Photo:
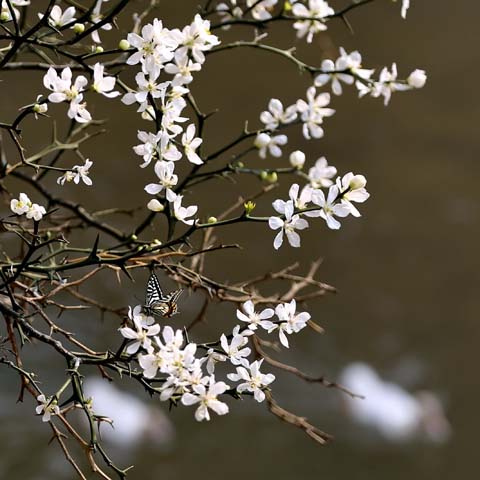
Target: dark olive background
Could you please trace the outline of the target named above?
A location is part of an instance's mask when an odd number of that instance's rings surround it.
[[[278,374],[278,400],[336,436],[329,446],[321,448],[299,431],[266,414],[262,405],[230,402],[231,414],[206,424],[196,424],[190,409],[178,409],[170,414],[178,433],[169,450],[160,452],[147,444],[132,448],[127,460],[136,464],[130,478],[264,478],[290,479],[326,476],[337,479],[441,479],[472,478],[476,471],[479,385],[475,366],[478,361],[478,200],[479,165],[477,80],[480,73],[477,23],[480,7],[477,2],[413,1],[406,22],[400,18],[399,5],[378,1],[349,15],[356,33],[353,37],[338,20],[307,49],[286,25],[274,29],[266,41],[287,47],[298,43],[298,55],[310,63],[319,63],[322,58],[334,56],[338,46],[362,51],[365,65],[378,68],[395,60],[403,77],[416,67],[428,70],[428,85],[420,91],[395,94],[388,109],[377,99],[358,99],[352,90],[332,100],[337,115],[325,121],[326,138],[307,144],[296,129],[289,136],[288,150],[303,148],[310,163],[323,154],[341,172],[355,171],[367,175],[371,199],[362,206],[362,219],[347,219],[338,233],[318,225],[302,235],[303,249],[272,252],[273,233],[260,224],[222,230],[223,240],[244,243],[245,251],[212,254],[208,270],[219,278],[233,280],[280,268],[299,259],[306,269],[309,261],[322,256],[321,279],[338,287],[340,294],[308,303],[312,316],[327,329],[322,337],[307,331],[295,338],[283,358],[314,374],[322,372],[333,379],[349,361],[368,361],[388,379],[398,380],[411,390],[426,388],[440,393],[453,429],[451,440],[441,447],[418,442],[392,446],[349,423],[342,411],[339,394]],[[287,104],[302,96],[311,80],[283,59],[250,50],[235,50],[211,56],[191,87],[203,111],[222,109],[207,125],[205,149],[211,151],[235,136],[248,118],[253,127],[270,97],[280,98]],[[96,162],[92,171],[95,188],[65,186],[64,195],[82,200],[88,208],[130,207],[147,202],[142,185],[152,180],[152,171],[138,169],[138,159],[131,150],[139,123],[128,107],[106,99],[95,104],[94,118],[110,118],[109,133],[88,144],[83,151]],[[0,372],[0,478],[19,479],[74,478],[55,444],[48,446],[49,432],[33,415],[34,404],[29,397],[24,404],[15,404],[18,380],[4,368]],[[40,74],[29,72],[2,74],[0,121],[11,119],[19,105],[30,103],[43,90]],[[255,192],[261,184],[252,178],[234,185],[226,181],[216,181],[198,192],[202,216],[216,215],[242,193]],[[81,330],[80,338],[104,348],[118,343],[118,320],[87,312],[65,319],[65,325]],[[125,280],[119,286],[106,274],[90,287],[90,293],[117,306],[137,303],[135,296],[142,298],[146,273],[137,272],[134,286]],[[39,368],[47,388],[56,388],[45,379],[64,381],[64,366],[44,348],[26,350],[27,366]],[[163,2],[157,14],[169,27],[185,25],[196,2]],[[232,307],[211,308],[208,325],[194,334],[200,340],[232,326],[235,320]],[[24,124],[24,136],[31,151],[48,142],[50,125],[47,120],[29,121]],[[187,323],[200,308],[200,296],[186,297],[178,323]],[[242,27],[218,33],[222,39],[253,38],[251,29]],[[64,105],[52,107],[60,130],[66,128]],[[259,212],[268,212],[268,199],[259,202]],[[155,234],[161,237],[164,231],[157,225]],[[124,380],[121,386],[130,389],[134,386]],[[9,183],[13,192],[22,186]],[[276,191],[274,199],[286,193]],[[132,10],[141,2],[132,2]]]

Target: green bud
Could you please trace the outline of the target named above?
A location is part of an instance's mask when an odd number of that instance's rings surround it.
[[[125,39],[123,39],[119,42],[118,47],[119,49],[125,51],[129,49],[130,49],[130,43]]]
[[[40,114],[45,113],[48,109],[48,105],[46,104],[40,104],[36,103],[33,107],[33,112],[36,113]]]
[[[213,216],[212,216],[208,218],[207,223],[212,224],[216,223],[217,222],[217,218]]]
[[[267,181],[270,183],[276,183],[278,180],[278,176],[276,172],[272,172],[268,174],[267,175],[265,179]]]
[[[284,12],[288,13],[289,12],[292,10],[292,5],[289,0],[285,1],[284,6]]]
[[[134,241],[138,240],[138,237],[136,236],[138,235],[132,234],[130,238],[132,238],[130,239]]]
[[[236,169],[237,168],[244,168],[244,166],[245,166],[243,162],[239,161],[235,164]]]
[[[73,30],[76,34],[80,34],[84,32],[85,30],[85,25],[80,23],[75,23],[73,27]]]
[[[244,205],[245,213],[248,215],[255,209],[256,205],[253,201],[248,201],[244,203]]]
[[[102,53],[104,52],[104,48],[100,46],[96,46],[95,51],[95,53]]]
[[[260,172],[260,175],[259,175],[262,180],[266,180],[268,176],[269,175],[267,171],[264,170]]]
[[[8,11],[5,11],[0,14],[0,20],[1,22],[5,22],[9,21],[10,16]]]

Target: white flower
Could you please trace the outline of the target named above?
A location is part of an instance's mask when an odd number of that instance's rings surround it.
[[[298,333],[301,330],[306,326],[311,317],[309,313],[307,312],[296,313],[296,302],[294,298],[290,303],[286,303],[277,305],[275,312],[281,323],[271,328],[269,332],[279,329],[279,337],[281,344],[287,348],[289,348],[289,343],[286,334]]]
[[[331,179],[337,174],[337,169],[333,166],[329,166],[325,157],[320,157],[315,163],[314,167],[310,168],[308,175],[309,180],[311,185],[315,188],[328,187],[332,185],[333,183]]]
[[[42,206],[35,203],[34,202],[31,207],[26,213],[26,218],[28,219],[32,219],[36,221],[40,221],[46,213],[46,209]]]
[[[307,91],[307,102],[301,98],[297,102],[297,108],[301,115],[301,119],[303,123],[303,134],[306,139],[315,138],[320,138],[324,135],[324,131],[320,126],[323,122],[323,118],[331,116],[335,113],[335,110],[330,108],[326,108],[330,101],[330,94],[325,92],[321,93],[317,96],[315,87],[310,87]]]
[[[271,373],[267,374],[263,374],[260,372],[260,368],[263,362],[263,359],[252,362],[249,366],[248,369],[241,366],[236,369],[238,373],[228,374],[227,377],[233,381],[243,381],[237,386],[237,390],[240,394],[246,391],[254,393],[254,397],[257,402],[263,402],[265,398],[265,394],[263,389],[269,385],[275,380],[275,376]]]
[[[63,186],[65,183],[65,182],[69,182],[73,181],[76,176],[74,172],[70,171],[66,171],[64,174],[57,178],[57,182],[58,184]]]
[[[254,305],[252,301],[248,299],[242,306],[243,312],[237,309],[236,314],[237,318],[241,321],[248,323],[248,329],[252,331],[256,330],[259,326],[267,330],[273,326],[272,322],[267,320],[274,315],[274,310],[270,308],[265,309],[259,313],[254,310]]]
[[[134,316],[133,319],[135,330],[129,327],[121,327],[119,330],[123,337],[129,340],[134,340],[134,342],[129,345],[126,350],[127,354],[132,355],[136,353],[142,346],[149,354],[152,350],[151,341],[149,337],[157,335],[160,331],[160,326],[156,324],[149,326],[144,325],[138,316]]]
[[[76,20],[75,18],[76,10],[74,6],[68,7],[62,14],[62,9],[58,5],[54,5],[50,12],[48,20],[49,25],[55,28],[59,28],[71,23],[72,23]],[[41,20],[44,15],[40,13],[38,15]]]
[[[170,161],[171,162],[161,161],[157,161],[154,168],[155,173],[159,179],[159,184],[149,184],[145,187],[145,191],[150,194],[155,195],[159,193],[164,189],[170,189],[177,184],[178,180],[178,176],[174,172],[174,163]]]
[[[247,338],[241,334],[237,333],[234,333],[230,343],[229,343],[226,335],[222,334],[220,341],[222,348],[225,352],[228,358],[233,365],[248,365],[248,361],[246,357],[250,356],[251,349],[245,346],[248,342]]]
[[[427,78],[425,71],[420,69],[416,69],[411,73],[407,79],[407,82],[411,87],[416,88],[421,88],[425,85]]]
[[[191,24],[184,27],[178,36],[180,47],[178,51],[178,55],[185,55],[190,52],[195,61],[201,64],[205,63],[205,56],[203,52],[209,50],[220,43],[217,37],[210,32],[210,22],[202,19],[200,15],[197,14]]]
[[[353,84],[355,79],[354,75],[368,81],[375,70],[361,68],[361,55],[357,50],[349,54],[340,46],[340,55],[335,63],[331,60],[327,59],[322,62],[322,68],[323,72],[316,77],[314,81],[314,86],[323,86],[330,81],[332,82],[332,92],[337,95],[341,95],[342,91],[341,81],[349,85]]]
[[[193,79],[191,72],[200,71],[201,69],[201,64],[195,62],[189,58],[186,52],[181,52],[177,51],[175,54],[175,63],[170,63],[165,66],[165,71],[170,74],[174,75],[174,78],[172,82],[173,85],[182,85],[191,83]]]
[[[289,159],[291,165],[296,168],[299,169],[303,168],[305,161],[306,158],[305,153],[299,150],[296,150],[290,154]]]
[[[211,375],[208,385],[197,385],[193,386],[194,395],[193,393],[184,393],[181,400],[184,405],[193,405],[199,403],[199,405],[195,413],[195,418],[197,421],[210,420],[209,408],[219,415],[227,414],[229,410],[228,405],[218,400],[217,397],[225,392],[229,387],[225,382],[216,382],[214,377]]]
[[[116,91],[112,91],[115,87],[116,79],[112,76],[104,77],[104,66],[97,62],[94,66],[94,72],[92,89],[108,98],[114,98],[120,95],[120,92]]]
[[[370,195],[365,188],[367,181],[363,175],[354,175],[351,171],[341,178],[339,176],[336,181],[336,186],[337,186],[342,199],[342,203],[349,208],[351,214],[356,217],[361,217],[360,213],[356,207],[351,202],[363,203],[368,199]]]
[[[207,353],[206,368],[208,373],[213,376],[215,369],[215,364],[218,362],[222,362],[226,361],[227,357],[211,348],[207,351]]]
[[[306,184],[300,192],[299,184],[292,184],[289,190],[289,195],[290,199],[293,203],[295,208],[299,210],[303,210],[308,208],[309,204],[312,200],[312,194],[314,190],[310,185]],[[310,217],[318,217],[320,214],[318,210],[311,210],[313,211],[304,212],[303,215]]]
[[[108,0],[97,0],[94,8],[90,16],[90,20],[93,24],[97,24],[103,19],[103,15],[101,13],[101,9],[103,1],[110,1]],[[91,35],[92,39],[95,43],[101,43],[99,35],[99,29],[93,31]],[[106,23],[99,28],[103,29],[103,30],[108,31],[112,29],[112,25],[110,23]]]
[[[135,33],[129,33],[127,39],[131,46],[138,50],[127,59],[128,65],[142,64],[142,69],[146,72],[158,74],[165,64],[173,59],[174,55],[173,51],[177,48],[179,40],[179,32],[175,30],[171,31],[163,26],[160,20],[154,19],[153,24],[147,24],[142,27],[141,36]]]
[[[338,187],[335,185],[330,186],[327,199],[325,199],[325,196],[322,190],[315,190],[312,197],[313,204],[314,203],[322,208],[320,214],[321,217],[326,220],[327,226],[331,229],[339,229],[341,225],[339,221],[335,219],[335,216],[340,217],[347,217],[351,211],[348,206],[340,202],[340,196]]]
[[[181,159],[182,154],[172,142],[168,134],[164,131],[160,131],[156,134],[143,131],[138,131],[137,138],[144,143],[132,147],[136,154],[143,157],[144,163],[140,165],[141,169],[147,167],[151,162],[154,157],[160,160],[175,161]]]
[[[144,377],[149,378],[153,378],[157,375],[157,371],[162,369],[172,361],[173,354],[163,349],[158,352],[138,355],[138,361],[140,365],[143,370]]]
[[[266,133],[259,133],[254,142],[254,146],[259,149],[259,156],[266,159],[267,151],[274,157],[281,157],[282,153],[280,146],[285,145],[288,141],[287,135],[277,135],[272,137]]]
[[[137,84],[137,91],[126,93],[122,98],[122,102],[127,105],[130,105],[136,102],[142,104],[146,104],[149,95],[153,98],[165,97],[166,91],[171,82],[169,81],[157,83],[158,76],[160,72],[152,72],[148,73],[148,78],[144,72],[140,72],[134,77]]]
[[[301,3],[295,3],[292,8],[292,12],[295,17],[309,18],[313,18],[315,19],[299,20],[293,25],[297,32],[298,39],[306,36],[306,42],[311,43],[313,39],[313,35],[319,32],[328,29],[324,22],[326,17],[335,14],[334,10],[330,7],[326,1],[322,0],[308,0],[308,7]]]
[[[406,19],[407,12],[410,6],[410,0],[402,0],[401,14],[402,18]]]
[[[164,342],[164,348],[170,351],[174,352],[181,348],[184,342],[184,339],[182,330],[178,329],[174,331],[172,327],[166,325],[163,330],[162,335]]]
[[[149,165],[157,151],[157,145],[161,138],[161,131],[156,134],[139,130],[137,133],[137,138],[143,143],[133,147],[133,149],[137,155],[143,156],[144,163],[139,167],[144,168]]]
[[[39,222],[46,213],[45,208],[35,203],[33,205],[32,203],[27,195],[21,192],[18,199],[12,199],[10,203],[10,207],[13,212],[18,215],[26,214],[27,219],[33,219]]]
[[[60,414],[60,409],[58,405],[56,400],[51,397],[46,398],[44,394],[39,394],[36,398],[40,404],[36,407],[36,414],[42,414],[42,422],[48,422],[51,420],[51,416]]]
[[[297,117],[297,112],[296,105],[291,105],[285,110],[283,109],[283,105],[281,101],[277,99],[271,99],[268,106],[268,111],[261,112],[260,119],[265,125],[265,128],[269,130],[273,130],[277,129],[280,124],[287,124],[293,122]]]
[[[196,150],[201,144],[203,140],[199,137],[195,137],[196,128],[194,124],[190,124],[187,128],[185,132],[182,136],[182,144],[184,148],[185,154],[190,162],[194,164],[199,165],[204,163],[196,152]]]
[[[410,85],[396,81],[397,79],[397,68],[395,63],[393,62],[392,67],[390,72],[387,67],[384,67],[381,72],[379,77],[379,81],[375,83],[371,91],[372,96],[375,97],[384,96],[384,106],[388,105],[391,97],[392,92],[399,91],[403,91],[408,90],[412,88]],[[360,95],[362,95],[363,91],[360,91]]]
[[[285,234],[289,242],[292,247],[300,247],[300,235],[294,230],[302,230],[308,227],[308,222],[297,214],[294,215],[294,208],[293,201],[291,200],[282,203],[274,201],[273,206],[277,212],[283,214],[285,218],[284,221],[282,218],[273,216],[269,218],[269,227],[274,230],[281,229],[274,239],[274,248],[279,249],[283,242],[283,235]]]
[[[156,199],[151,199],[147,204],[147,208],[152,211],[157,213],[160,212],[164,211],[165,208],[163,204]]]
[[[273,9],[278,2],[278,0],[247,0],[247,7],[251,7],[251,13],[253,17],[257,20],[266,20],[272,17],[272,13]]]
[[[28,196],[24,193],[20,193],[18,201],[17,199],[12,199],[10,203],[10,207],[13,213],[18,214],[16,215],[21,215],[28,212],[31,208],[32,204]]]
[[[35,119],[38,119],[38,115],[45,115],[48,110],[48,104],[46,103],[37,103],[40,101],[38,100],[42,98],[41,94],[36,97],[36,103],[33,105],[32,110],[33,110]]]
[[[153,316],[149,316],[144,313],[142,305],[136,305],[133,309],[129,306],[128,314],[128,318],[134,321],[138,321],[142,326],[146,328],[154,324],[155,320]]]
[[[351,85],[354,81],[354,77],[346,73],[338,72],[336,70],[341,70],[338,66],[338,59],[337,62],[337,67],[332,60],[327,59],[322,62],[321,67],[324,72],[320,74],[315,78],[314,83],[315,86],[320,87],[326,85],[330,80],[332,83],[332,92],[336,95],[342,95],[342,89],[341,80],[347,84]]]
[[[57,73],[51,66],[43,78],[43,83],[46,88],[52,91],[48,98],[51,103],[59,103],[65,101],[71,101],[77,99],[78,97],[82,98],[81,94],[88,82],[86,78],[82,75],[78,76],[72,86],[72,70],[68,67],[63,69],[60,76]]]
[[[184,122],[189,119],[181,116],[181,112],[186,106],[186,102],[184,98],[182,98],[180,94],[176,94],[177,89],[182,88],[177,86],[172,88],[168,99],[162,98],[162,105],[160,109],[163,115],[161,124],[164,131],[169,132],[171,136],[176,136],[182,132],[182,127],[176,124]],[[184,94],[184,90],[182,90],[182,94]]]
[[[180,221],[188,225],[193,225],[195,221],[194,219],[188,219],[188,217],[195,215],[198,210],[198,206],[194,206],[184,207],[181,205],[183,197],[182,195],[178,195],[171,190],[167,190],[166,194],[168,202],[173,203],[173,213],[175,218]]]
[[[69,111],[68,109],[67,116],[70,118],[75,120],[79,123],[87,123],[92,120],[91,114],[88,111],[86,107],[86,102],[82,102],[83,95],[80,95],[70,102]]]
[[[89,176],[89,170],[90,168],[93,164],[93,162],[86,158],[84,166],[76,165],[73,167],[73,171],[75,171],[75,175],[73,179],[74,183],[77,184],[82,180],[86,185],[90,186],[92,185],[92,181]]]

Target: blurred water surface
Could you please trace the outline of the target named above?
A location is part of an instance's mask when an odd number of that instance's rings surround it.
[[[479,385],[474,367],[478,361],[479,322],[478,315],[479,153],[478,129],[479,99],[475,83],[480,71],[477,25],[480,7],[476,1],[413,1],[406,22],[400,18],[398,5],[378,1],[349,15],[356,33],[353,37],[340,22],[332,22],[328,32],[309,48],[298,42],[298,55],[310,64],[335,55],[338,46],[362,51],[365,65],[379,68],[395,60],[403,77],[416,67],[426,69],[430,78],[424,90],[394,95],[387,110],[379,99],[357,99],[352,90],[332,102],[338,113],[325,121],[326,138],[305,145],[299,132],[289,135],[289,150],[302,146],[310,162],[323,155],[342,172],[353,171],[367,175],[371,199],[361,207],[362,220],[348,219],[338,233],[316,228],[302,235],[303,249],[272,252],[273,236],[260,225],[254,237],[243,226],[226,233],[225,241],[241,242],[246,250],[213,256],[208,271],[221,278],[233,280],[280,268],[299,259],[305,266],[319,256],[324,258],[320,277],[339,288],[339,294],[307,304],[314,318],[327,329],[322,337],[306,331],[292,341],[293,347],[284,358],[312,374],[324,374],[334,379],[345,365],[357,359],[371,364],[383,377],[398,382],[411,391],[426,389],[437,392],[444,403],[454,434],[444,446],[419,441],[393,444],[347,420],[338,393],[279,374],[277,399],[285,406],[307,417],[337,438],[328,447],[320,448],[300,432],[268,415],[263,407],[246,402],[231,405],[231,414],[206,424],[197,424],[190,409],[181,408],[170,412],[138,391],[140,397],[165,411],[177,430],[171,448],[158,450],[151,441],[131,448],[127,460],[137,465],[128,478],[242,478],[309,478],[323,476],[338,479],[440,479],[475,478]],[[237,135],[246,119],[255,124],[270,97],[281,98],[286,105],[303,95],[310,81],[282,59],[270,57],[262,52],[234,50],[211,56],[191,88],[204,112],[222,108],[207,124],[207,150],[211,150]],[[151,172],[138,169],[138,159],[130,148],[136,144],[136,127],[140,125],[130,110],[117,102],[102,102],[93,113],[96,118],[110,118],[109,131],[101,140],[90,143],[84,152],[96,162],[92,172],[96,188],[70,188],[63,190],[92,208],[129,207],[147,202],[142,186],[151,180]],[[15,405],[18,384],[11,372],[1,369],[0,374],[0,478],[37,480],[74,478],[55,444],[48,446],[49,432],[33,414],[33,401]],[[3,74],[1,105],[2,121],[12,117],[19,104],[27,104],[42,90],[40,74]],[[118,344],[117,319],[91,314],[65,320],[67,326],[82,324],[81,337],[105,346]],[[90,291],[117,306],[136,303],[134,296],[142,297],[146,271],[133,286],[126,281],[119,287],[106,275]],[[219,180],[201,191],[201,212],[219,214],[218,199],[258,189],[259,185],[243,186]],[[163,1],[157,15],[170,27],[187,24],[192,1]],[[47,351],[27,352],[27,360],[36,363],[44,376],[62,381],[63,374]],[[193,333],[202,338],[235,321],[233,310],[211,308],[207,329]],[[24,128],[32,148],[48,142],[47,122],[26,122]],[[178,323],[187,323],[200,307],[198,297],[186,298]],[[271,40],[290,47],[295,34],[284,25],[271,33]],[[244,27],[219,34],[231,40],[240,32],[252,39],[253,33]],[[127,379],[119,386],[133,390]]]

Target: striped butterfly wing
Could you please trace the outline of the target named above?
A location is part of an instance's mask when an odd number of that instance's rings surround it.
[[[147,283],[146,292],[146,299],[145,304],[147,307],[156,302],[165,301],[166,299],[157,277],[154,272],[152,272]]]
[[[178,313],[178,305],[177,301],[183,292],[183,289],[178,289],[168,295],[168,300],[167,302],[168,306],[168,310],[166,314],[163,315],[166,317],[170,317]]]
[[[170,317],[178,312],[177,301],[183,290],[181,289],[173,292],[167,295],[164,294],[156,275],[152,272],[147,283],[146,294],[146,298],[144,308],[145,312],[149,315],[156,315],[166,317]]]

